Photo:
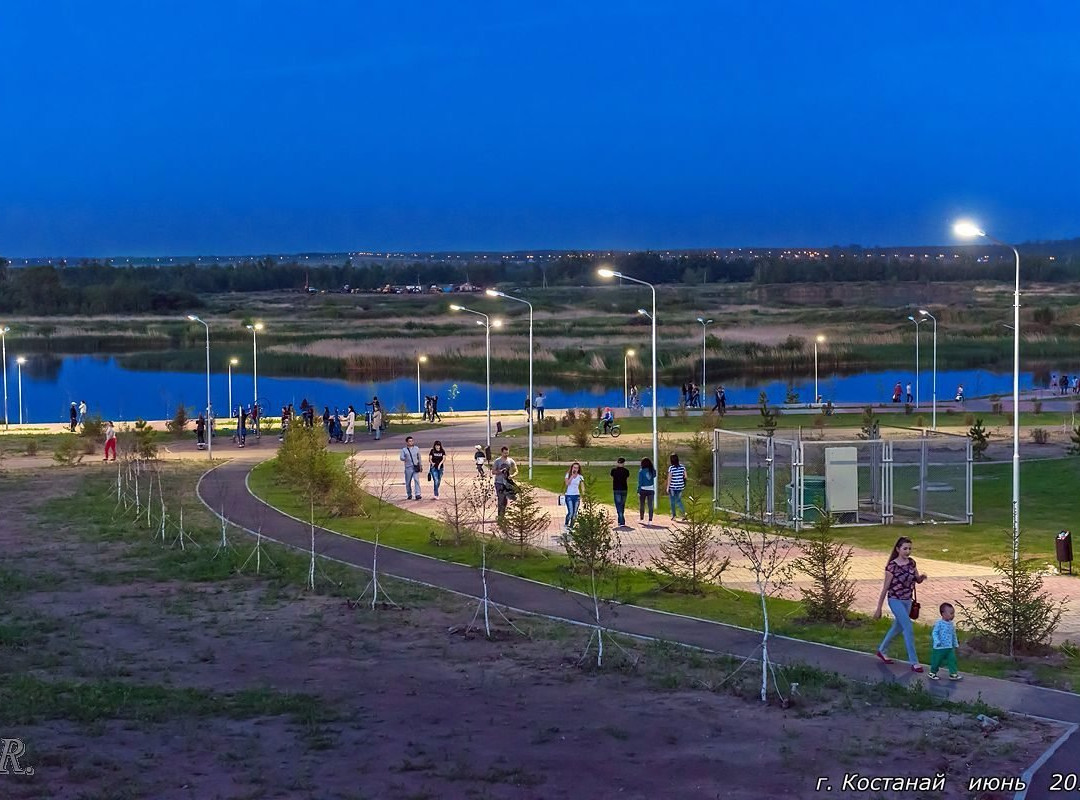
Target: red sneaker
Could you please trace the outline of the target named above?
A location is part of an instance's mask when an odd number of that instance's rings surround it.
[[[922,673],[924,670],[922,666],[920,665],[912,665],[911,670],[916,673]]]
[[[883,663],[888,664],[892,664],[893,660],[884,655],[881,651],[876,651],[876,655]]]

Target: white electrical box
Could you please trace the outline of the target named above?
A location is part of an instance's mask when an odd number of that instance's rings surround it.
[[[825,447],[826,510],[831,514],[853,513],[858,514],[859,507],[858,484],[858,453],[856,447]]]

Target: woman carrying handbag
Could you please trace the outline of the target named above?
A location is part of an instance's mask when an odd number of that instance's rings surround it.
[[[889,607],[894,617],[892,625],[885,635],[876,653],[877,657],[885,664],[893,663],[886,653],[889,644],[899,632],[903,637],[912,671],[918,673],[924,672],[916,655],[912,619],[918,616],[919,607],[915,599],[915,586],[926,579],[926,575],[918,572],[915,561],[911,559],[912,541],[906,537],[900,537],[895,543],[886,566],[883,585],[874,615],[875,620],[881,618],[883,604],[887,597]]]

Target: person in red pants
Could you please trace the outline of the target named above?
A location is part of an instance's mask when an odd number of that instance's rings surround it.
[[[105,428],[105,441],[104,460],[107,461],[111,460],[116,462],[116,433],[114,425],[112,421],[108,421]]]

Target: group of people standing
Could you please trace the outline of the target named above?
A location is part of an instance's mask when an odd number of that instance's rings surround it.
[[[636,481],[636,487],[639,503],[639,521],[645,521],[646,511],[650,523],[654,518],[659,473],[650,458],[644,456],[639,463]],[[678,519],[677,513],[681,512],[682,518],[686,519],[686,511],[682,496],[686,486],[686,468],[681,464],[677,454],[672,454],[669,459],[665,483],[665,492],[668,496],[672,521]],[[563,501],[566,507],[566,515],[564,521],[564,531],[568,531],[576,519],[580,508],[580,501],[585,485],[580,463],[575,461],[564,476],[564,488]],[[625,458],[619,457],[614,468],[610,470],[613,500],[616,510],[618,527],[627,527],[625,514],[629,490],[630,471],[626,466]]]

